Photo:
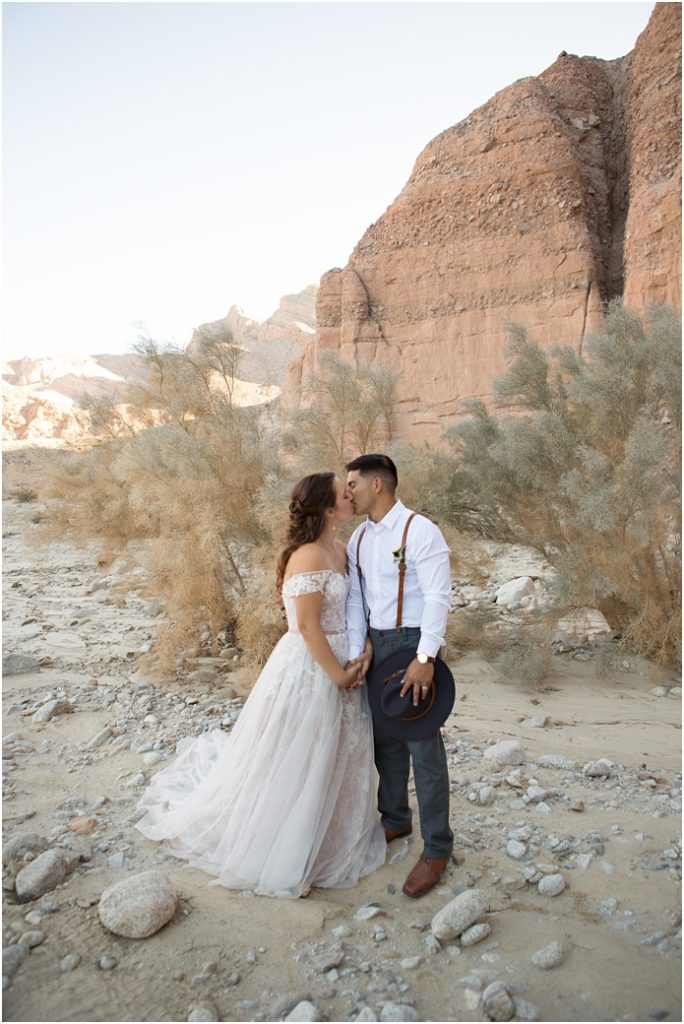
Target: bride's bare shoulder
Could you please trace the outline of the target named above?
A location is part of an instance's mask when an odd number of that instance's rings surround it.
[[[327,569],[324,553],[318,545],[314,543],[307,543],[298,548],[290,557],[287,563],[286,570],[286,577],[299,573],[321,571]]]

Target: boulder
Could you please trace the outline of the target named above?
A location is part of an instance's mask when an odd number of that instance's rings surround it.
[[[146,938],[157,932],[170,921],[176,912],[177,900],[176,894],[167,875],[157,870],[150,870],[127,878],[109,887],[102,893],[98,909],[100,920],[104,927],[115,934],[128,938]]]

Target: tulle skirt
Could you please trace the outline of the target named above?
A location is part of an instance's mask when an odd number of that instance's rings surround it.
[[[276,645],[230,735],[217,729],[200,735],[173,763],[156,774],[138,804],[146,813],[136,826],[148,839],[165,840],[168,851],[216,877],[213,883],[266,895],[297,898],[313,887],[351,886],[385,862],[386,844],[377,809],[377,776],[374,764],[371,718],[364,686],[347,693],[340,690],[315,661],[297,632],[288,632]],[[346,636],[341,633],[327,637],[340,661],[346,659]]]

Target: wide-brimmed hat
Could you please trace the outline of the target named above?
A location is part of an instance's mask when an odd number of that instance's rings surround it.
[[[413,689],[409,690],[403,698],[400,694],[406,670],[416,655],[417,647],[407,647],[394,652],[382,661],[373,665],[367,680],[368,697],[373,717],[380,729],[391,736],[402,739],[423,739],[435,734],[450,714],[455,700],[455,686],[453,676],[447,665],[438,657],[434,664],[434,675],[427,694],[423,696],[422,690],[418,706],[413,706]]]

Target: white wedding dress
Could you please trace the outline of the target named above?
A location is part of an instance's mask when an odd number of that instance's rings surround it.
[[[212,883],[265,895],[296,898],[313,887],[351,886],[385,862],[386,844],[377,809],[377,777],[373,756],[372,727],[365,686],[344,693],[312,657],[298,631],[294,597],[319,590],[323,593],[321,624],[332,649],[342,664],[348,659],[345,617],[348,577],[330,570],[292,575],[282,587],[289,629],[276,645],[230,735],[217,729],[200,735],[176,761],[155,775],[137,806],[146,813],[136,826],[148,839],[165,840],[168,851],[216,877]]]

